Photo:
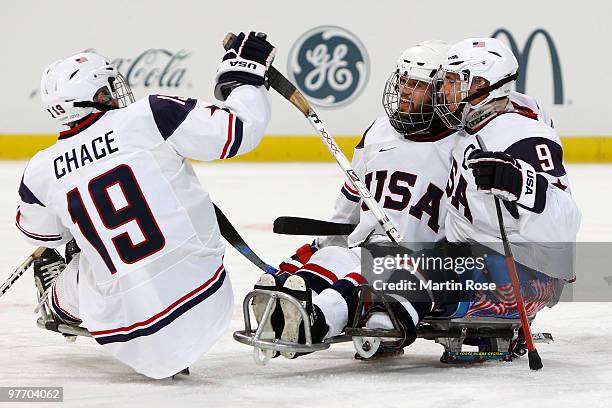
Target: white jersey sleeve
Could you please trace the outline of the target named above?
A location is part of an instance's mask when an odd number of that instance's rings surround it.
[[[548,183],[543,193],[545,196],[545,206],[540,214],[517,206],[519,209],[519,233],[526,239],[533,242],[547,242],[551,241],[562,242],[574,242],[580,225],[581,214],[575,202],[570,194],[554,185]]]
[[[219,106],[206,102],[160,95],[153,95],[148,98],[159,131],[167,141],[181,156],[204,161],[229,158],[249,152],[258,145],[265,131],[270,118],[271,104],[269,93],[264,87],[242,86],[233,90],[223,106]]]
[[[26,171],[19,186],[19,192],[20,200],[16,215],[16,226],[27,242],[35,246],[41,246],[55,248],[66,243],[73,238],[70,232],[61,222],[58,216],[42,201],[45,194],[44,192],[35,192],[31,189],[39,184],[30,180],[32,176],[32,172]]]

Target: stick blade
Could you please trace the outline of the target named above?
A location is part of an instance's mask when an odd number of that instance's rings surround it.
[[[529,365],[530,369],[535,371],[539,370],[544,367],[541,359],[538,353],[537,349],[534,348],[533,351],[529,351],[528,353]]]
[[[278,234],[291,235],[324,236],[350,235],[356,226],[352,224],[345,224],[299,217],[283,216],[278,218],[274,221],[273,228],[273,232]]]

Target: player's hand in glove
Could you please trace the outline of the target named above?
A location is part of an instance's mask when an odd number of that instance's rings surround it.
[[[279,274],[284,273],[294,274],[296,272],[305,264],[309,262],[309,261],[312,256],[318,249],[314,244],[305,244],[298,248],[293,255],[279,264]]]
[[[479,191],[493,194],[503,200],[513,202],[531,211],[538,213],[542,211],[545,205],[547,182],[543,175],[538,175],[533,167],[526,162],[515,158],[504,152],[486,152],[478,149],[471,152],[467,159],[466,163],[473,171],[475,182]]]
[[[242,32],[235,37],[217,70],[215,81],[216,83],[214,93],[215,97],[220,100],[225,101],[233,89],[242,85],[267,86],[266,73],[273,61],[276,49],[266,40],[266,34],[251,32],[247,35]]]

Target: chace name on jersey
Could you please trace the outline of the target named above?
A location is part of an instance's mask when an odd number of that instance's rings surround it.
[[[73,171],[119,151],[116,141],[113,135],[114,131],[110,130],[102,135],[95,137],[87,142],[71,149],[59,155],[53,160],[54,172],[56,179],[58,179]]]

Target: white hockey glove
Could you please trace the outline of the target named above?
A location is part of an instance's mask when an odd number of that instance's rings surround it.
[[[266,39],[266,34],[262,33],[249,32],[248,37],[242,31],[234,40],[230,46],[217,70],[215,81],[216,83],[214,93],[215,97],[221,101],[225,101],[233,89],[242,85],[252,85],[256,86],[267,85],[266,74],[274,58],[276,49]]]
[[[469,156],[466,163],[472,170],[478,190],[488,193],[493,194],[503,200],[513,202],[520,206],[533,212],[541,213],[545,207],[546,199],[546,191],[548,183],[544,177],[537,174],[533,166],[524,161],[516,159],[504,152],[485,152],[481,150],[474,150]]]

